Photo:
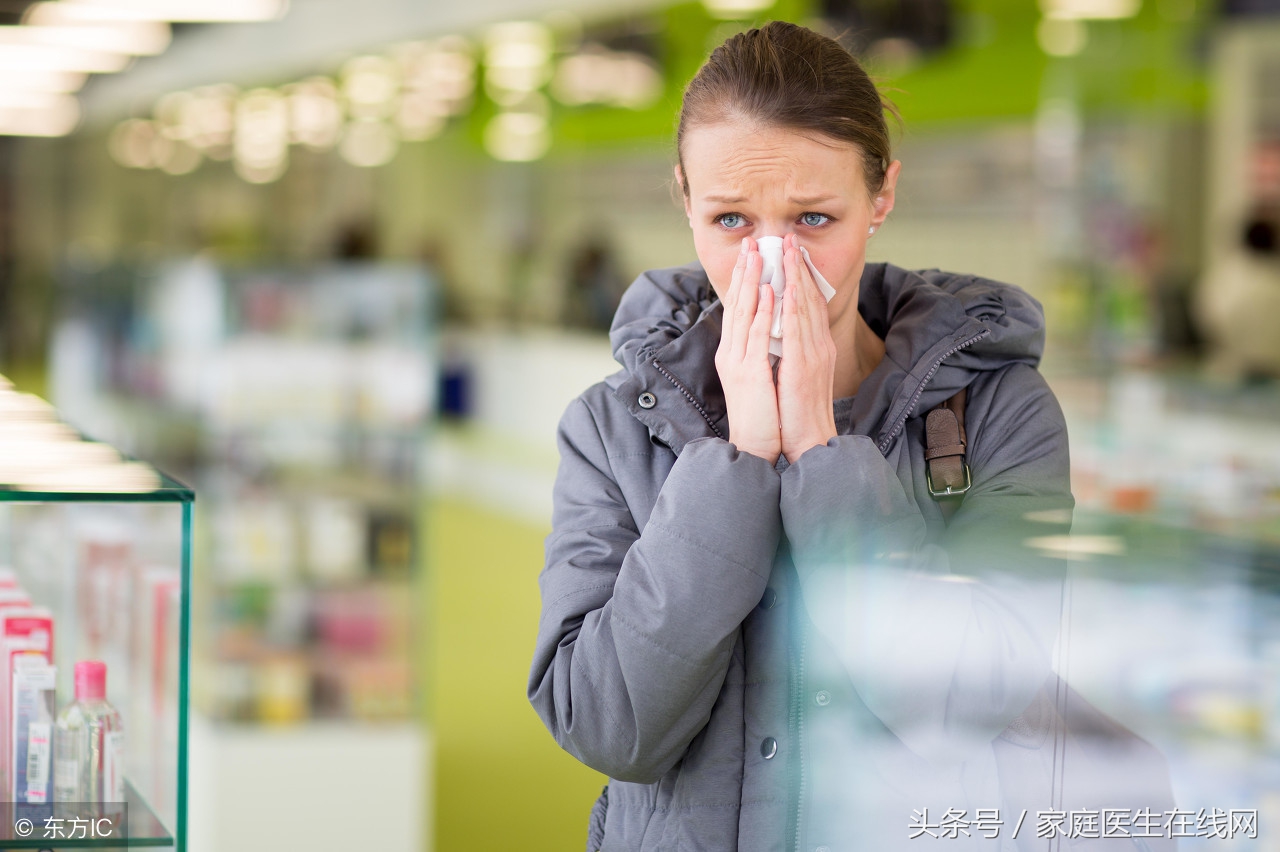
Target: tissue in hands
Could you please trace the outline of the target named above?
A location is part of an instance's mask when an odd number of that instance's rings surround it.
[[[785,288],[785,277],[783,267],[783,237],[765,236],[757,240],[757,246],[763,262],[760,284],[770,284],[774,293],[774,298],[769,350],[771,356],[780,357],[782,353],[782,311]],[[835,291],[815,267],[804,247],[799,247],[802,256],[821,293],[828,302],[836,295]]]

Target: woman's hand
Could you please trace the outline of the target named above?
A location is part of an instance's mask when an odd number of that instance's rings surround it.
[[[782,450],[778,398],[768,357],[769,333],[772,316],[773,294],[771,287],[759,285],[763,262],[753,239],[744,238],[728,291],[725,295],[721,339],[714,359],[724,392],[730,429],[729,439],[738,449],[775,463]]]
[[[793,465],[805,451],[815,446],[822,445],[837,434],[833,410],[833,388],[837,349],[830,332],[826,302],[801,255],[793,234],[784,239],[783,267],[786,281],[782,315],[783,354],[779,364],[776,385],[781,431],[781,451]]]

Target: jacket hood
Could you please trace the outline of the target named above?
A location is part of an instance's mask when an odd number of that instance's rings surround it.
[[[933,270],[911,271],[884,263],[866,264],[861,280],[858,309],[872,330],[885,341],[885,358],[860,386],[847,422],[836,424],[840,432],[869,435],[886,453],[910,417],[934,407],[971,383],[978,373],[997,370],[1015,363],[1038,364],[1044,348],[1044,319],[1041,304],[1020,288],[973,276]],[[652,436],[677,452],[696,437],[729,436],[723,394],[714,365],[723,310],[700,263],[680,267],[646,272],[629,287],[622,299],[610,333],[614,356],[625,369],[608,381],[616,396],[650,429]]]

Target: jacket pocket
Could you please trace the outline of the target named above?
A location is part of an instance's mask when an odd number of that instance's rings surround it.
[[[606,785],[590,811],[586,852],[600,852],[603,846],[605,831],[605,821],[608,805],[608,785]]]

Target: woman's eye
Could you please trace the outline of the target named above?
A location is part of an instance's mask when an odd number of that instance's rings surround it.
[[[806,213],[801,216],[801,220],[804,225],[811,227],[819,227],[827,223],[831,218],[823,213],[810,213]]]
[[[744,218],[740,214],[728,213],[716,217],[715,221],[723,227],[730,229],[735,229],[742,226],[745,222]]]

